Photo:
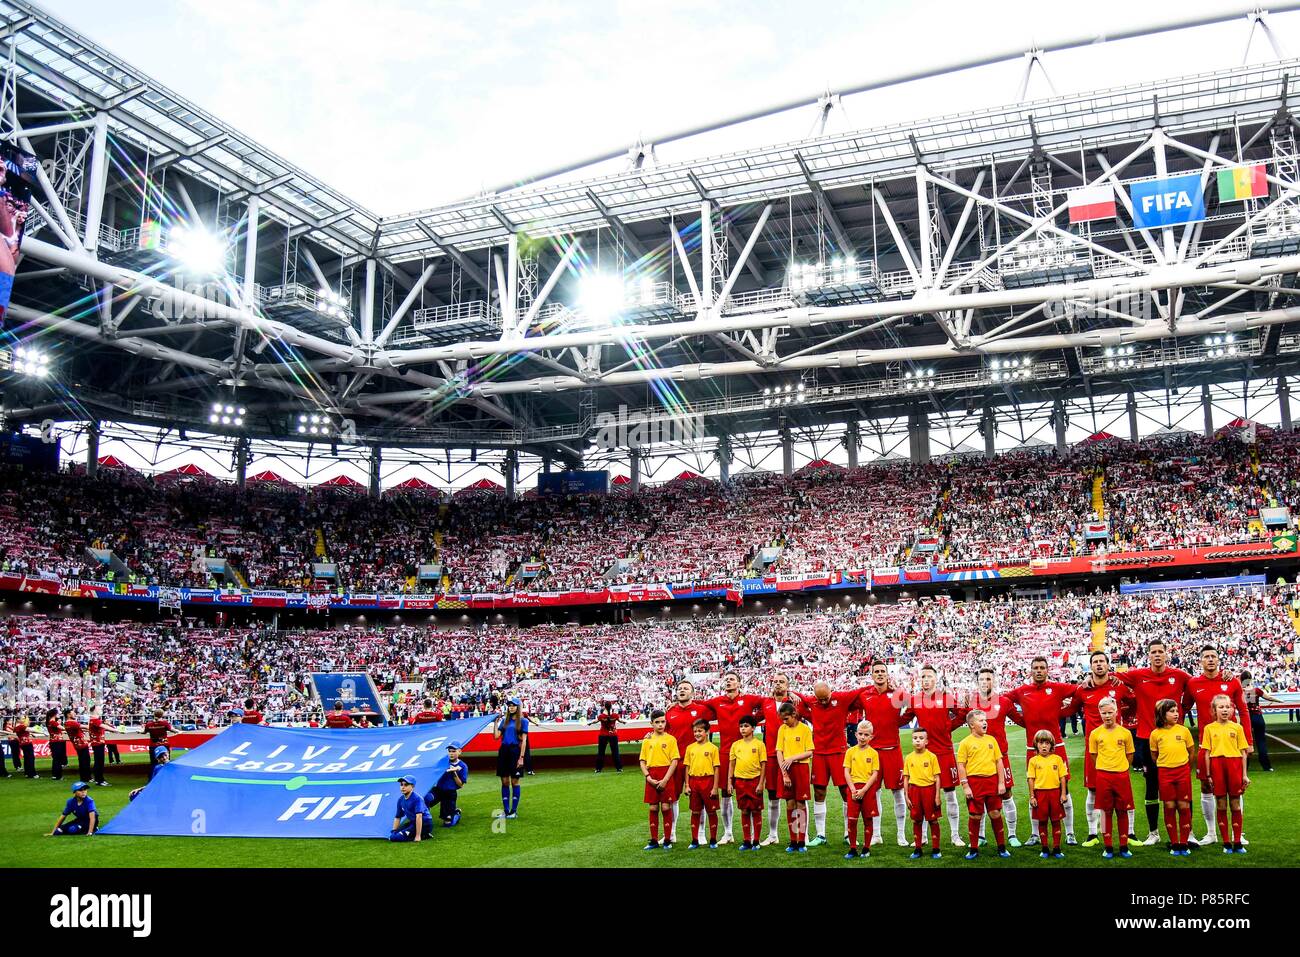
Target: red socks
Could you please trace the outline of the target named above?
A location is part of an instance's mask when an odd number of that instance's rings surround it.
[[[1171,844],[1176,846],[1180,844],[1181,828],[1178,821],[1179,813],[1176,809],[1166,806],[1164,812],[1164,817],[1166,829]]]
[[[649,811],[649,819],[650,841],[657,844],[659,836],[659,808],[656,806],[652,806]]]
[[[1231,810],[1231,816],[1233,835],[1234,839],[1233,843],[1239,845],[1241,841],[1243,826],[1243,815],[1240,806]]]
[[[980,817],[972,815],[968,817],[968,844],[972,850],[979,848],[979,833]]]
[[[691,835],[692,843],[699,843],[699,830],[701,822],[701,812],[692,810],[691,815]]]
[[[999,813],[999,816],[993,819],[992,824],[997,847],[1001,850],[1005,847],[1005,830],[1003,817]]]
[[[1053,853],[1060,853],[1061,842],[1062,826],[1059,821],[1054,821],[1051,828],[1052,834],[1052,845]],[[1045,845],[1046,838],[1044,836],[1043,840]]]
[[[798,845],[805,842],[806,836],[806,832],[802,830],[798,822],[804,815],[789,803],[787,803],[787,822],[791,843]]]
[[[1230,836],[1228,811],[1226,807],[1218,807],[1216,814],[1216,818],[1221,840],[1225,845],[1229,845],[1233,843]]]

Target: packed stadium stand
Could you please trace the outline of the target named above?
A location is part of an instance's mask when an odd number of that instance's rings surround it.
[[[1260,507],[1300,505],[1300,447],[1291,433],[1270,433],[1249,446],[1232,436],[1169,438],[1078,447],[1063,456],[1022,453],[928,465],[872,465],[852,470],[830,467],[786,477],[764,473],[740,477],[726,485],[700,478],[665,483],[633,493],[507,498],[500,494],[459,495],[447,504],[429,494],[395,492],[377,500],[347,490],[249,485],[245,490],[214,480],[152,479],[126,470],[104,470],[92,480],[76,469],[55,476],[0,469],[0,569],[80,578],[111,572],[116,579],[171,585],[227,585],[274,588],[326,587],[365,592],[434,589],[473,593],[507,588],[561,590],[599,583],[704,581],[762,572],[810,573],[894,565],[1073,555],[1096,549],[1122,550],[1245,542],[1264,538]],[[420,564],[441,565],[442,581],[417,581]],[[1108,537],[1086,537],[1084,525],[1108,521]],[[1102,514],[1095,509],[1091,488],[1100,479]],[[314,578],[318,565],[332,566],[329,578]]]
[[[615,625],[542,624],[528,628],[486,623],[449,628],[396,626],[272,630],[264,626],[215,627],[193,619],[164,623],[109,623],[36,615],[7,618],[0,641],[0,666],[26,679],[17,700],[6,705],[36,714],[52,702],[59,678],[80,674],[102,684],[103,701],[113,724],[138,724],[155,706],[199,727],[224,723],[228,710],[253,695],[271,720],[304,723],[319,717],[320,704],[309,697],[311,671],[367,671],[386,689],[398,681],[419,681],[451,715],[486,712],[498,696],[517,693],[533,716],[562,720],[587,719],[604,700],[616,700],[627,713],[644,715],[667,700],[676,681],[691,675],[705,695],[720,689],[720,672],[739,668],[747,688],[765,691],[772,671],[781,668],[800,689],[823,677],[839,688],[865,684],[866,662],[884,657],[900,687],[913,683],[922,664],[933,664],[953,689],[971,689],[976,665],[994,667],[1004,688],[1022,682],[1034,655],[1048,656],[1057,680],[1078,678],[1085,669],[1095,618],[1107,621],[1107,647],[1118,669],[1144,663],[1146,642],[1156,636],[1170,642],[1173,664],[1193,670],[1200,647],[1208,641],[1220,645],[1228,673],[1249,669],[1267,686],[1292,691],[1300,680],[1290,596],[1280,589],[1217,587],[1124,596],[1111,592],[1038,600],[952,601],[945,597],[900,603],[854,606],[838,611],[634,622]]]

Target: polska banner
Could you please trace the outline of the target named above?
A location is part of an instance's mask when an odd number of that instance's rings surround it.
[[[445,723],[432,730],[430,724],[363,729],[278,728],[240,724],[232,725],[206,743],[172,759],[134,801],[129,803],[98,832],[107,835],[143,835],[325,838],[386,838],[390,831],[399,790],[398,776],[414,776],[418,796],[428,792],[447,769],[447,744],[468,742],[494,719],[485,717]]]

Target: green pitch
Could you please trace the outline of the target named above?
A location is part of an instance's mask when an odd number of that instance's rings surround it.
[[[833,789],[828,798],[828,844],[803,855],[787,855],[780,845],[741,855],[734,845],[688,852],[689,818],[679,823],[678,843],[671,852],[641,850],[647,839],[647,808],[642,802],[643,781],[632,761],[621,775],[608,768],[599,777],[588,770],[545,770],[524,779],[519,819],[506,822],[492,816],[500,809],[498,781],[488,772],[475,771],[462,795],[463,821],[454,829],[435,828],[429,843],[393,845],[379,840],[304,840],[141,837],[45,838],[67,797],[70,780],[0,778],[0,867],[284,867],[293,865],[372,867],[843,867],[847,868],[1026,867],[1034,868],[1163,866],[1173,868],[1291,866],[1300,858],[1300,829],[1296,828],[1295,799],[1300,792],[1300,753],[1275,740],[1270,742],[1275,772],[1265,774],[1252,765],[1252,783],[1245,800],[1245,831],[1251,842],[1246,856],[1225,856],[1218,845],[1194,852],[1191,858],[1171,858],[1164,846],[1135,847],[1133,860],[1101,861],[1099,848],[1066,847],[1066,861],[1040,861],[1034,848],[1015,849],[1011,861],[985,857],[969,863],[948,843],[947,822],[943,821],[943,860],[907,861],[908,849],[895,845],[891,802],[885,794],[883,827],[888,844],[875,847],[868,862],[842,859],[842,804]],[[143,782],[142,770],[110,769],[111,788],[92,788],[92,796],[107,821],[127,802],[127,791]],[[1020,763],[1015,791],[1020,814],[1018,837],[1027,839],[1031,825]],[[1270,732],[1300,748],[1300,726],[1270,722]],[[1067,737],[1073,772],[1081,780],[1082,737]],[[1084,840],[1084,791],[1072,787],[1079,840]],[[1198,802],[1194,799],[1195,835],[1204,834]],[[1148,833],[1141,807],[1136,828],[1140,838]],[[1142,779],[1134,777],[1135,797],[1142,800]],[[739,820],[733,830],[739,840]]]

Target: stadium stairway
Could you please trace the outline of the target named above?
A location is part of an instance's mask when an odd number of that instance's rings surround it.
[[[1104,617],[1092,619],[1091,626],[1091,642],[1090,651],[1104,651],[1106,646],[1107,623]]]
[[[1091,498],[1092,507],[1099,521],[1105,519],[1104,484],[1104,475],[1099,469],[1093,476]]]
[[[315,529],[316,536],[315,553],[317,559],[322,561],[326,560],[327,552],[325,537],[323,529],[319,527]]]

